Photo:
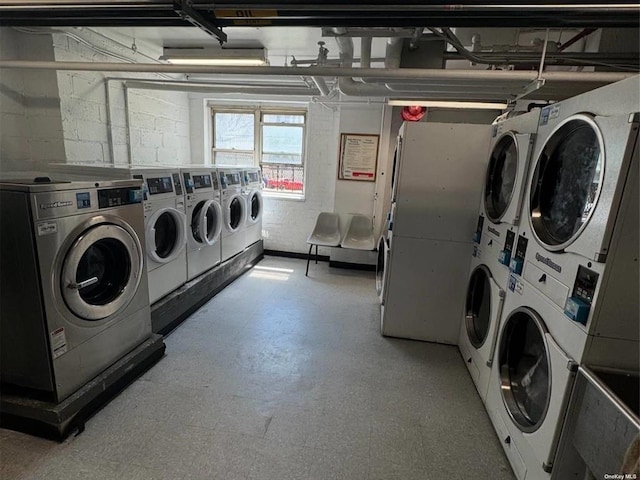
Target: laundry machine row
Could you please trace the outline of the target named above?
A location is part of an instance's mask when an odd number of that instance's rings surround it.
[[[487,380],[485,405],[515,473],[519,479],[548,479],[552,472],[569,395],[578,364],[637,369],[639,348],[638,289],[638,114],[640,106],[628,100],[637,98],[638,76],[553,105],[542,110],[530,167],[523,186],[524,194],[519,224],[508,227],[510,248],[495,247],[496,233],[488,231],[482,214],[476,238],[477,258],[473,259],[459,349],[467,357],[471,375],[482,396]],[[475,305],[475,298],[487,298],[486,266],[493,262],[493,269],[510,266],[504,301],[499,307],[491,297]],[[475,327],[486,324],[487,312],[500,312],[489,317],[499,321],[494,330],[486,328],[488,338],[495,338],[493,354],[482,356],[483,343],[473,344],[474,328],[468,329],[470,317],[477,316]],[[487,356],[484,375],[475,372]]]

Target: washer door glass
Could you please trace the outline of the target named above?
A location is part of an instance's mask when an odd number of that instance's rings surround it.
[[[546,328],[537,313],[527,307],[521,307],[511,313],[504,324],[499,351],[499,365],[501,380],[501,390],[506,408],[510,416],[519,429],[525,432],[532,432],[538,429],[544,420],[549,403],[551,393],[549,365],[549,356],[545,340]]]
[[[516,181],[517,172],[518,154],[516,141],[512,135],[506,134],[498,140],[493,149],[490,157],[489,164],[485,181],[485,194],[484,198],[486,215],[492,222],[496,223],[501,219],[508,207],[512,197]]]
[[[544,245],[554,250],[562,249],[572,242],[580,233],[594,210],[601,185],[604,166],[602,141],[596,125],[589,117],[583,116],[565,122],[552,134],[541,151],[531,185],[530,210],[532,225],[537,236]]]
[[[154,226],[155,236],[156,254],[161,258],[166,258],[170,256],[174,250],[178,241],[179,226],[175,217],[175,216],[168,212],[163,212],[156,221]]]
[[[487,337],[489,331],[491,320],[491,274],[483,264],[474,270],[470,278],[467,291],[465,313],[465,319],[467,334],[472,345],[476,348],[480,348],[484,343]]]
[[[197,204],[193,210],[191,222],[191,228],[194,239],[199,243],[213,245],[217,240],[220,234],[221,229],[220,214],[220,207],[214,200],[203,200]]]
[[[250,217],[253,222],[257,221],[259,217],[261,209],[261,201],[260,196],[256,191],[251,195],[250,204]]]
[[[91,321],[97,321],[114,314],[127,305],[136,293],[142,267],[141,247],[138,240],[122,227],[111,224],[100,224],[82,233],[72,245],[63,261],[61,284],[62,295],[68,308],[80,318]]]
[[[229,225],[232,230],[236,230],[240,225],[242,218],[242,209],[241,198],[236,197],[231,200],[229,207]]]

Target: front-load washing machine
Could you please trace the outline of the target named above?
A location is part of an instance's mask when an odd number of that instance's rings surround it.
[[[222,234],[222,262],[243,251],[245,247],[244,234],[245,230],[246,208],[246,204],[242,196],[242,182],[240,173],[238,169],[233,167],[219,167],[218,171],[220,179],[221,189],[221,199],[224,222],[224,226]]]
[[[549,479],[554,463],[569,396],[578,364],[556,340],[558,320],[563,314],[557,306],[532,289],[521,295],[516,292],[507,292],[487,394],[486,407],[504,450],[518,479],[536,480]]]
[[[210,168],[195,167],[181,169],[183,180],[183,187],[185,194],[185,205],[188,229],[187,242],[187,274],[188,280],[195,278],[220,263],[221,244],[220,246],[223,220],[222,210],[219,201],[219,194],[215,187],[218,183],[214,171]]]
[[[187,279],[187,268],[186,251],[187,229],[182,182],[179,168],[165,167],[100,165],[77,163],[50,164],[50,170],[59,177],[68,180],[133,179],[143,179],[145,226],[145,241],[150,303],[153,303],[183,285]]]
[[[140,180],[76,182],[52,182],[41,178],[36,181],[14,181],[0,184],[0,279],[2,286],[0,301],[0,372],[3,385],[12,385],[28,389],[51,401],[60,402],[148,338],[151,330],[147,275],[144,263],[144,220]]]
[[[460,332],[458,343],[459,349],[482,401],[485,402],[493,360],[505,295],[505,290],[494,277],[493,273],[497,268],[491,265],[483,263],[478,257],[472,257]]]
[[[246,207],[245,242],[246,248],[262,239],[262,225],[263,203],[262,190],[263,186],[260,168],[256,167],[250,167],[243,170],[244,182],[243,191],[243,195],[245,199]]]
[[[512,270],[567,313],[562,320],[572,322],[589,334],[615,341],[624,339],[637,342],[639,317],[637,260],[638,256],[638,132],[640,121],[640,107],[637,94],[638,76],[564,101],[542,110],[534,158],[528,182],[524,215],[528,218],[521,223],[515,254],[511,264]],[[637,350],[628,365],[637,368]]]

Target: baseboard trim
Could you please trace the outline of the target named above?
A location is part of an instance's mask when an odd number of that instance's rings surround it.
[[[347,262],[332,261],[328,262],[330,267],[356,270],[369,271],[376,272],[376,265],[368,264],[360,264]]]
[[[307,260],[307,253],[292,252],[264,249],[264,255],[280,257],[300,259]],[[317,260],[328,262],[330,258],[328,255],[319,255]],[[312,251],[311,260],[315,261],[315,256]]]

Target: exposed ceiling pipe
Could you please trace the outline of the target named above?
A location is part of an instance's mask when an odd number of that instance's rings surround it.
[[[413,34],[411,37],[409,45],[409,50],[417,50],[419,46],[419,43],[423,33],[423,28],[421,27],[415,29]]]
[[[371,64],[371,57],[372,37],[362,37],[361,40],[361,57],[360,64],[361,68],[370,68]]]
[[[327,96],[330,94],[330,90],[323,77],[314,76],[312,77],[311,77],[318,90],[322,95],[323,96]]]
[[[273,66],[246,67],[228,66],[205,66],[137,63],[85,62],[68,62],[17,60],[0,60],[0,69],[30,69],[67,71],[72,70],[80,71],[173,73],[228,75],[300,76],[301,68]],[[400,79],[435,80],[443,81],[456,80],[473,80],[491,82],[525,82],[537,79],[537,72],[531,71],[432,69],[403,68],[399,69],[324,67],[311,67],[304,69],[305,75],[314,75],[326,77],[376,77],[386,80]],[[570,72],[550,71],[543,74],[547,81],[595,83],[612,83],[636,75],[629,72]]]
[[[284,87],[268,86],[259,87],[255,86],[231,84],[233,85],[209,84],[204,83],[196,84],[190,84],[187,82],[174,82],[134,80],[132,81],[125,81],[127,88],[154,90],[177,91],[196,93],[230,93],[260,95],[280,95],[303,96],[316,96],[320,94],[319,90],[302,87],[296,87],[288,86]]]

